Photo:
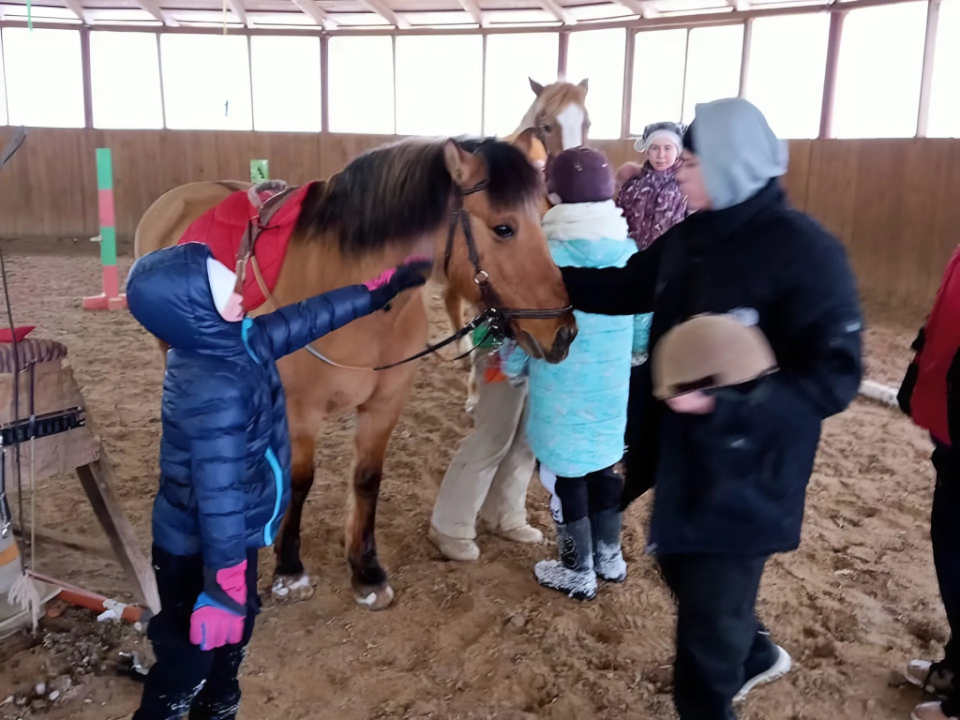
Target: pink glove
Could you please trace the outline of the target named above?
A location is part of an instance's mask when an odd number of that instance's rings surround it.
[[[411,266],[422,274],[429,268],[432,267],[432,260],[426,256],[418,255],[414,255],[409,257],[402,263],[396,267],[385,270],[375,278],[363,283],[366,288],[372,291],[382,287],[388,284],[397,272]]]
[[[237,565],[217,571],[204,569],[204,590],[198,598],[191,616],[190,642],[207,651],[229,644],[236,644],[242,640],[246,615],[247,588],[245,575],[248,561],[245,560]]]
[[[385,285],[386,285],[396,272],[396,268],[391,268],[384,271],[374,279],[362,283],[367,289],[372,291]]]

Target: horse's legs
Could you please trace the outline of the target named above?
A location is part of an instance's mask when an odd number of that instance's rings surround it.
[[[352,584],[357,602],[371,610],[385,609],[392,601],[395,593],[388,583],[387,576],[378,559],[375,538],[375,525],[376,509],[382,476],[382,469],[387,443],[405,403],[407,392],[398,392],[397,396],[382,403],[361,406],[358,410],[355,442],[357,453],[357,462],[354,473],[350,507],[346,527],[346,555],[352,571]]]
[[[300,555],[300,533],[303,507],[314,481],[315,473],[313,461],[315,441],[315,434],[300,434],[291,438],[291,501],[281,525],[275,547],[276,565],[272,594],[277,600],[296,601],[308,599],[315,592],[309,577],[305,572]]]

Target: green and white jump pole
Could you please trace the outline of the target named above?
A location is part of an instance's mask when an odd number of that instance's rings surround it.
[[[104,291],[100,295],[83,298],[83,308],[87,310],[118,310],[127,308],[126,295],[119,292],[119,277],[117,263],[115,216],[111,150],[107,148],[98,148],[96,154],[100,235],[93,240],[101,242],[102,286]]]

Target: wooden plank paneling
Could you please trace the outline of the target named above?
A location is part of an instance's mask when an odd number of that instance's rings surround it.
[[[787,175],[783,178],[783,184],[794,206],[802,211],[806,208],[810,165],[813,142],[806,140],[789,142],[789,163]]]
[[[33,129],[21,151],[0,175],[0,237],[89,238],[98,233],[94,151],[99,146],[113,149],[118,234],[130,239],[143,212],[158,196],[178,185],[200,180],[248,179],[250,159],[269,158],[271,176],[296,184],[329,177],[362,152],[398,139],[394,136],[287,133],[75,130]],[[915,140],[822,140],[790,142],[790,168],[783,182],[794,204],[819,220],[846,244],[864,296],[918,308],[929,304],[937,288],[944,264],[960,239],[960,140],[919,139]],[[643,159],[630,140],[591,141],[607,154],[613,167]],[[11,135],[10,128],[0,128],[0,144]]]
[[[846,242],[852,235],[852,219],[855,201],[857,174],[858,141],[823,140],[815,142],[811,150],[806,200],[804,210],[814,216],[830,230]]]
[[[321,172],[318,177],[325,179],[340,170],[356,157],[366,151],[397,140],[397,136],[387,135],[331,134],[320,134],[320,148]]]

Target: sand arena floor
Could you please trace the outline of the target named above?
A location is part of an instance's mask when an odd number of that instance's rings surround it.
[[[356,720],[444,718],[518,720],[526,718],[669,719],[674,610],[651,558],[643,555],[648,499],[629,510],[624,534],[629,576],[624,586],[604,586],[595,602],[579,604],[537,586],[532,575],[533,562],[555,551],[545,493],[533,482],[529,500],[531,522],[547,531],[548,545],[527,548],[483,536],[481,561],[466,565],[444,562],[425,538],[430,510],[447,463],[471,421],[462,410],[467,378],[459,366],[427,359],[417,376],[415,392],[391,441],[378,517],[378,544],[398,597],[389,611],[373,614],[355,605],[342,552],[342,519],[352,459],[351,418],[330,422],[316,444],[317,481],[304,513],[303,558],[319,584],[314,598],[298,605],[264,608],[242,676],[244,720]],[[891,672],[913,657],[939,658],[948,631],[937,594],[928,536],[933,481],[926,437],[893,411],[861,400],[843,415],[828,422],[811,486],[802,548],[771,560],[761,589],[760,612],[776,638],[795,657],[795,669],[786,679],[753,693],[740,712],[742,720],[900,719],[908,716],[920,693],[890,684]],[[37,335],[64,342],[117,476],[122,500],[147,548],[160,428],[161,357],[152,341],[126,313],[84,313],[78,299],[99,291],[99,262],[86,246],[6,243],[13,304],[17,324],[38,325]],[[127,717],[138,705],[139,686],[112,673],[117,650],[148,652],[144,638],[129,628],[97,626],[88,613],[71,610],[45,621],[44,642],[24,651],[0,644],[0,703],[0,717],[87,720]],[[39,495],[39,524],[62,531],[98,535],[100,531],[74,478],[44,480]],[[125,598],[126,585],[118,565],[41,545],[38,569],[113,596]],[[868,375],[893,384],[901,377],[917,317],[908,323],[875,322],[867,336]],[[38,681],[60,682],[69,676],[70,686],[56,702],[16,705]],[[435,336],[446,332],[436,288],[428,288]],[[272,552],[261,554],[261,589],[266,597],[272,569]]]

